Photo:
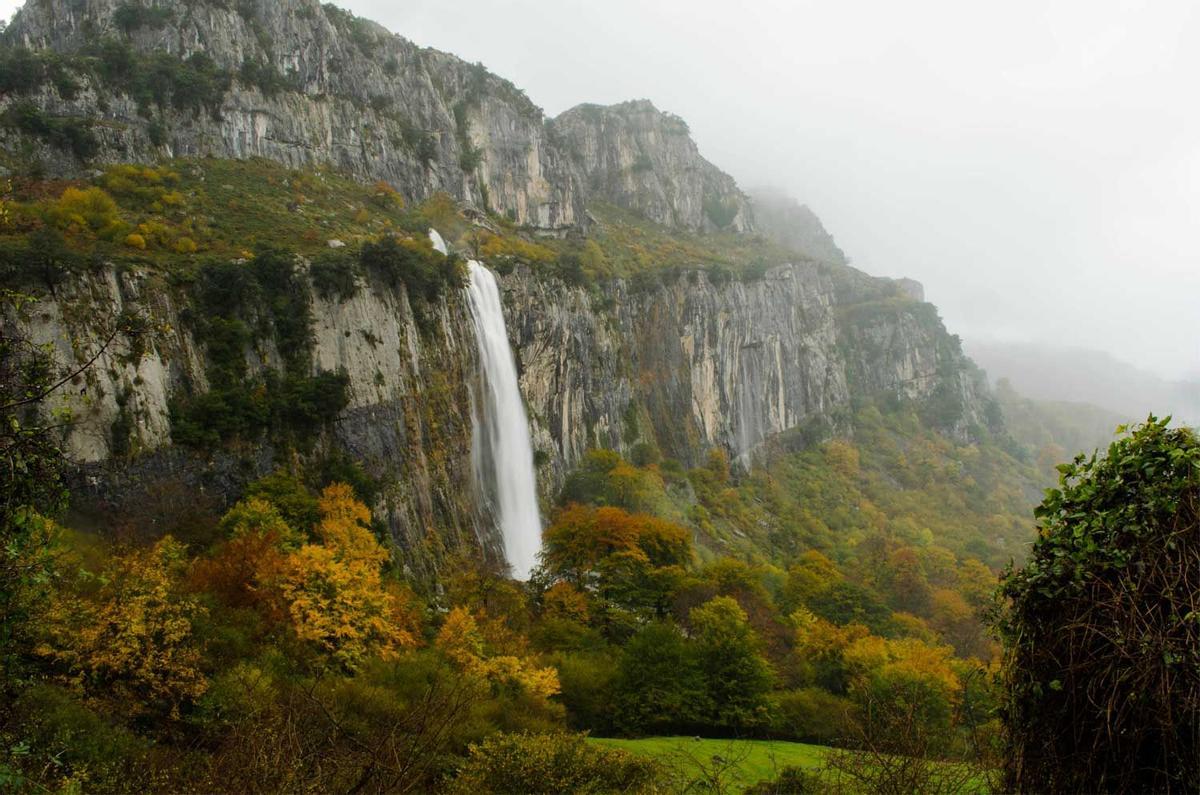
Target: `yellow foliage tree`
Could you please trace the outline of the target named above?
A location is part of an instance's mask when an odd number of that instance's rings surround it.
[[[110,195],[101,188],[95,186],[86,188],[68,187],[63,193],[47,210],[47,218],[60,228],[69,229],[89,230],[101,237],[110,238],[126,228],[121,220],[117,205]]]
[[[387,553],[379,544],[369,527],[371,516],[369,509],[355,498],[352,488],[345,483],[333,483],[324,490],[317,506],[321,517],[316,526],[316,534],[325,546],[335,550],[339,559],[346,562],[359,563],[377,569],[387,559]]]
[[[456,607],[448,614],[436,640],[436,646],[458,669],[484,682],[496,686],[518,686],[535,697],[547,698],[559,692],[559,682],[557,672],[553,667],[539,668],[528,660],[512,655],[487,655],[485,641],[475,616],[466,607]]]
[[[325,490],[319,503],[321,517],[315,529],[323,544],[305,544],[286,558],[279,579],[279,587],[295,634],[346,668],[355,669],[371,654],[392,659],[403,649],[417,645],[417,620],[409,601],[399,589],[385,586],[380,568],[387,555],[365,524],[371,519],[368,508],[354,498],[351,488],[343,484],[333,484]]]
[[[47,609],[45,618],[46,638],[38,647],[39,653],[63,667],[70,683],[89,694],[106,693],[118,708],[136,712],[160,707],[177,718],[180,706],[201,696],[207,688],[207,680],[200,669],[201,652],[193,631],[194,622],[206,613],[202,606],[178,586],[185,559],[183,546],[167,535],[152,547],[116,558],[104,572],[98,592],[85,596],[60,592]]]

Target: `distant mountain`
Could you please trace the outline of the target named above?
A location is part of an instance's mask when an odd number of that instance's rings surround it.
[[[1030,343],[964,340],[964,351],[985,370],[993,383],[1006,378],[1018,393],[1035,400],[1089,403],[1133,420],[1144,419],[1149,412],[1161,416],[1170,414],[1180,421],[1192,425],[1200,423],[1200,381],[1170,381],[1140,369],[1105,352],[1085,349],[1052,348]]]
[[[1116,427],[1135,418],[1088,403],[1030,399],[1016,392],[1008,380],[1002,378],[995,384],[994,393],[1003,414],[1005,427],[1012,438],[1024,446],[1035,458],[1040,471],[1051,483],[1056,477],[1054,466],[1078,453],[1089,454],[1093,451],[1105,449],[1114,440]]]

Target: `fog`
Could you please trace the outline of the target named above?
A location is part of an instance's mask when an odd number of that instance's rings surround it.
[[[551,115],[583,101],[606,103],[645,97],[687,119],[704,154],[747,186],[774,183],[811,206],[855,265],[873,274],[918,278],[952,330],[966,337],[1011,339],[1097,348],[1170,378],[1200,372],[1200,108],[1194,100],[1200,68],[1200,17],[1193,2],[892,2],[736,2],[615,0],[588,2],[413,0],[395,4],[357,0],[348,7],[414,40],[483,63],[520,86]]]
[[[1200,106],[1194,100],[1200,68],[1200,13],[1189,0],[1091,0],[979,3],[952,0],[716,3],[705,0],[558,0],[406,0],[402,3],[353,0],[343,5],[421,44],[448,50],[511,79],[551,115],[584,101],[607,103],[643,97],[687,119],[703,153],[747,187],[769,184],[785,189],[816,211],[854,265],[872,274],[918,278],[952,330],[969,339],[1022,341],[1098,349],[1166,378],[1200,376],[1200,247],[1195,223],[1200,205]]]

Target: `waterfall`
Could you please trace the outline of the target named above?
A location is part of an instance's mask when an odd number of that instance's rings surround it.
[[[508,339],[498,285],[494,275],[479,262],[470,259],[467,296],[476,336],[480,368],[480,383],[473,404],[472,462],[477,482],[501,530],[505,554],[514,578],[528,580],[541,545],[541,523],[537,501],[532,452],[528,422],[518,385],[515,363]],[[435,230],[430,230],[430,237],[436,249],[445,253],[445,243]]]

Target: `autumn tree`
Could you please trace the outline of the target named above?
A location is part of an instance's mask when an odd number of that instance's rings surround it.
[[[370,653],[388,657],[417,644],[416,619],[399,588],[384,584],[380,570],[387,556],[369,528],[370,513],[346,484],[333,484],[325,489],[319,502],[320,519],[314,531],[322,543],[306,543],[285,559],[278,583],[295,635],[346,668],[355,669]]]
[[[229,537],[217,545],[210,555],[196,559],[192,564],[191,583],[195,591],[212,594],[228,607],[257,609],[274,624],[282,622],[286,612],[278,588],[289,550],[297,549],[302,536],[283,520],[274,505],[260,498],[251,497],[235,505],[222,519],[220,526]]]
[[[635,611],[650,611],[662,617],[669,607],[668,597],[691,556],[690,533],[685,527],[645,514],[632,514],[615,507],[595,507],[573,504],[561,510],[543,536],[542,575],[552,581],[562,580],[597,597],[604,603]]]
[[[201,651],[195,635],[195,622],[204,615],[204,608],[181,587],[186,550],[168,535],[148,549],[136,550],[114,559],[100,577],[100,587],[93,593],[60,592],[48,608],[45,616],[46,636],[37,651],[62,672],[64,679],[88,695],[103,698],[119,710],[164,712],[178,718],[180,707],[205,693],[207,681],[201,670]]]
[[[803,607],[808,604],[811,599],[842,580],[843,576],[833,561],[817,550],[806,550],[788,569],[780,605],[787,612]]]
[[[475,615],[465,607],[455,607],[447,616],[436,638],[435,647],[464,673],[492,686],[515,686],[538,698],[548,698],[559,691],[558,675],[553,668],[538,667],[528,659],[488,649]]]

